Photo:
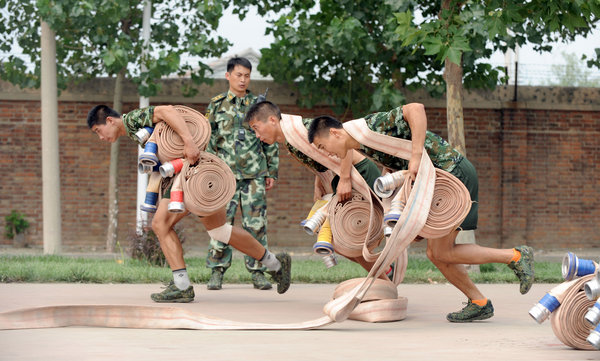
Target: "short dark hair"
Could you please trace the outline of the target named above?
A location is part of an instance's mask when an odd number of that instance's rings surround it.
[[[87,124],[90,129],[95,125],[99,125],[106,124],[106,120],[109,116],[117,118],[120,117],[120,114],[111,108],[105,105],[97,105],[89,111],[87,118]]]
[[[229,59],[227,63],[227,72],[229,72],[233,71],[236,65],[239,65],[244,67],[252,71],[252,65],[250,61],[246,58],[240,57],[234,57],[230,59]]]
[[[281,119],[281,114],[280,110],[277,105],[269,101],[264,101],[253,104],[246,114],[245,121],[249,122],[254,119],[259,120],[257,121],[265,122],[270,115],[277,117],[277,119]]]
[[[329,131],[330,128],[334,128],[339,129],[343,128],[343,124],[337,119],[327,115],[323,115],[313,119],[310,125],[308,132],[308,139],[310,143],[313,143],[316,136],[323,136],[324,133]]]

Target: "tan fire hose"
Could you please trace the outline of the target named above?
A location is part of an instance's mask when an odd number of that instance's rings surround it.
[[[333,243],[335,251],[340,254],[347,257],[353,257],[362,256],[363,243],[367,242],[366,247],[371,251],[380,244],[383,239],[383,209],[380,203],[373,203],[373,216],[370,217],[370,202],[360,193],[353,191],[350,201],[340,202],[339,198],[336,194],[329,203],[329,218],[334,241]],[[367,239],[367,232],[370,229],[377,230],[370,233]]]
[[[160,122],[156,124],[151,137],[155,140],[158,148],[157,156],[161,163],[164,163],[179,158],[183,158],[184,143],[180,136],[170,127],[164,122]],[[180,105],[175,105],[174,108],[183,118],[190,132],[192,139],[201,151],[205,150],[211,135],[211,129],[208,120],[200,113],[191,108]]]
[[[234,195],[236,188],[236,180],[233,173],[227,164],[215,155],[205,152],[201,152],[199,160],[196,164],[191,167],[186,160],[181,171],[183,187],[184,203],[189,211],[194,214],[200,216],[207,216],[226,206]]]
[[[585,316],[588,310],[594,305],[595,301],[588,299],[584,290],[584,284],[593,279],[596,274],[590,274],[577,279],[560,295],[556,298],[560,298],[560,305],[550,316],[551,323],[553,331],[557,337],[566,345],[577,349],[586,350],[597,350],[586,340],[594,326],[585,320]]]
[[[374,244],[382,238],[382,217],[375,221],[377,213],[382,210],[381,202],[371,191],[356,169],[352,168],[352,182],[356,192],[353,197],[369,203],[368,217],[358,218],[364,223],[363,228],[369,224],[360,246],[364,259],[376,262],[368,276],[345,295],[336,298],[325,306],[325,310],[335,321],[349,316],[353,308],[357,306],[375,279],[395,261],[398,279],[402,279],[406,268],[406,248],[416,236],[414,228],[422,229],[421,222],[425,222],[433,194],[433,188],[435,184],[435,171],[427,155],[424,154],[415,184],[421,186],[419,195],[411,193],[412,198],[407,199],[409,212],[404,212],[400,218],[400,227],[395,227],[382,252],[375,254],[371,253]],[[281,126],[287,141],[293,146],[333,171],[339,173],[340,161],[334,159],[307,142],[306,130],[300,117],[283,114]],[[408,159],[412,151],[411,142],[377,134],[369,130],[364,119],[346,123],[345,129],[356,139],[367,146]],[[463,189],[454,193],[466,198],[466,202],[454,202],[457,207],[466,204],[468,209],[463,212],[462,218],[453,220],[454,224],[459,225],[470,209],[470,197],[464,186],[459,182]],[[337,245],[341,240],[347,241],[351,236],[340,234],[334,234],[334,247],[338,253],[343,254],[348,249],[338,250]],[[333,228],[337,221],[335,213],[330,211],[329,218]],[[351,222],[341,224],[338,229],[354,229]],[[382,316],[385,310],[381,309],[373,312],[376,318]],[[333,200],[330,204],[330,210],[339,208]],[[420,209],[422,214],[416,215],[409,211]]]
[[[144,328],[161,328],[265,330],[311,329],[321,327],[330,323],[344,321],[361,302],[371,298],[370,287],[382,283],[376,278],[388,269],[392,262],[405,260],[406,249],[426,224],[434,194],[436,172],[426,152],[423,151],[420,167],[404,210],[381,252],[372,254],[366,242],[361,251],[364,257],[375,262],[367,277],[356,281],[349,282],[348,291],[335,298],[324,306],[325,317],[305,322],[290,324],[276,324],[246,323],[214,319],[177,308],[155,307],[90,305],[92,306],[55,306],[25,309],[0,313],[0,329],[40,328],[45,327],[81,326]],[[409,141],[380,135],[369,130],[363,118],[345,124],[345,128],[353,137],[369,147],[406,159],[410,158],[411,146]],[[379,202],[358,172],[352,168],[352,182],[356,191],[370,203],[369,219],[373,219],[374,213],[372,204]],[[284,115],[281,125],[288,140],[290,132],[297,137],[299,131],[307,132],[300,118]],[[327,161],[322,164],[339,173],[340,162],[322,153]],[[402,311],[402,303],[404,299],[396,298],[394,308],[397,312],[392,313],[398,319],[404,318]],[[365,239],[370,239],[372,233],[381,232],[381,224],[374,230],[368,229]],[[292,143],[295,146],[310,156],[305,150]],[[365,302],[365,307],[376,300]],[[405,269],[406,264],[398,266]],[[178,154],[174,158],[182,156]]]

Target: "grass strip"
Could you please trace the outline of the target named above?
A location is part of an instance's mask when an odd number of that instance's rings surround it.
[[[0,255],[0,283],[17,282],[42,283],[150,283],[167,282],[171,280],[171,270],[167,267],[152,266],[148,262],[127,258],[104,259],[50,255],[42,256],[28,256]],[[298,283],[338,283],[351,278],[366,276],[367,272],[358,265],[342,257],[338,257],[338,265],[327,269],[320,259],[294,259],[292,270],[292,281]],[[409,259],[406,275],[403,283],[446,283],[445,278],[429,260],[417,256]],[[503,264],[486,264],[480,266],[480,273],[472,272],[469,277],[476,283],[518,283],[514,273]],[[557,262],[536,262],[536,283],[562,283],[561,264]],[[206,283],[210,276],[210,271],[205,265],[205,257],[186,257],[188,273],[193,283]],[[225,274],[224,283],[251,283],[250,273],[246,271],[243,261],[236,259]]]

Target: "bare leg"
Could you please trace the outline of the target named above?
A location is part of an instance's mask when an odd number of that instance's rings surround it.
[[[469,277],[464,266],[461,264],[474,262],[474,258],[468,261],[457,260],[453,259],[445,253],[450,249],[455,248],[454,241],[459,231],[455,231],[441,238],[428,240],[427,247],[427,256],[441,272],[445,278],[462,292],[470,299],[484,299],[485,297],[475,285]]]
[[[259,261],[265,254],[265,249],[255,238],[242,228],[234,226],[232,230],[232,233],[228,244],[243,253]],[[221,226],[226,223],[226,212],[224,208],[211,215],[201,218],[201,220],[207,230],[210,230]]]
[[[170,199],[160,199],[160,201],[152,221],[152,229],[158,237],[161,248],[172,271],[173,270],[181,269],[186,267],[183,255],[183,251],[181,243],[176,233],[173,228],[188,212],[178,213],[173,213],[168,211],[168,206]]]

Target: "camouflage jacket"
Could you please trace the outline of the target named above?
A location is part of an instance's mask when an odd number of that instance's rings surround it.
[[[402,107],[398,107],[388,112],[381,112],[368,115],[364,117],[370,129],[378,133],[402,139],[411,140],[411,131],[408,124],[403,117]],[[434,166],[443,170],[450,172],[463,157],[460,153],[451,146],[448,142],[438,135],[430,131],[426,131],[426,136],[424,146]],[[408,169],[408,161],[373,149],[362,145],[360,150],[377,162],[386,167],[396,170]]]
[[[206,116],[211,125],[211,138],[206,150],[218,156],[229,165],[237,179],[248,179],[266,177],[277,179],[279,163],[279,151],[278,144],[269,145],[260,141],[244,119],[246,113],[250,107],[256,100],[256,96],[248,91],[244,98],[239,98],[229,91],[213,97],[207,109]]]
[[[122,115],[123,122],[128,136],[137,143],[137,138],[133,135],[140,129],[147,126],[152,127],[154,126],[153,121],[154,110],[155,106],[151,106],[147,107],[133,110],[127,113]],[[139,145],[143,147],[140,143]]]

